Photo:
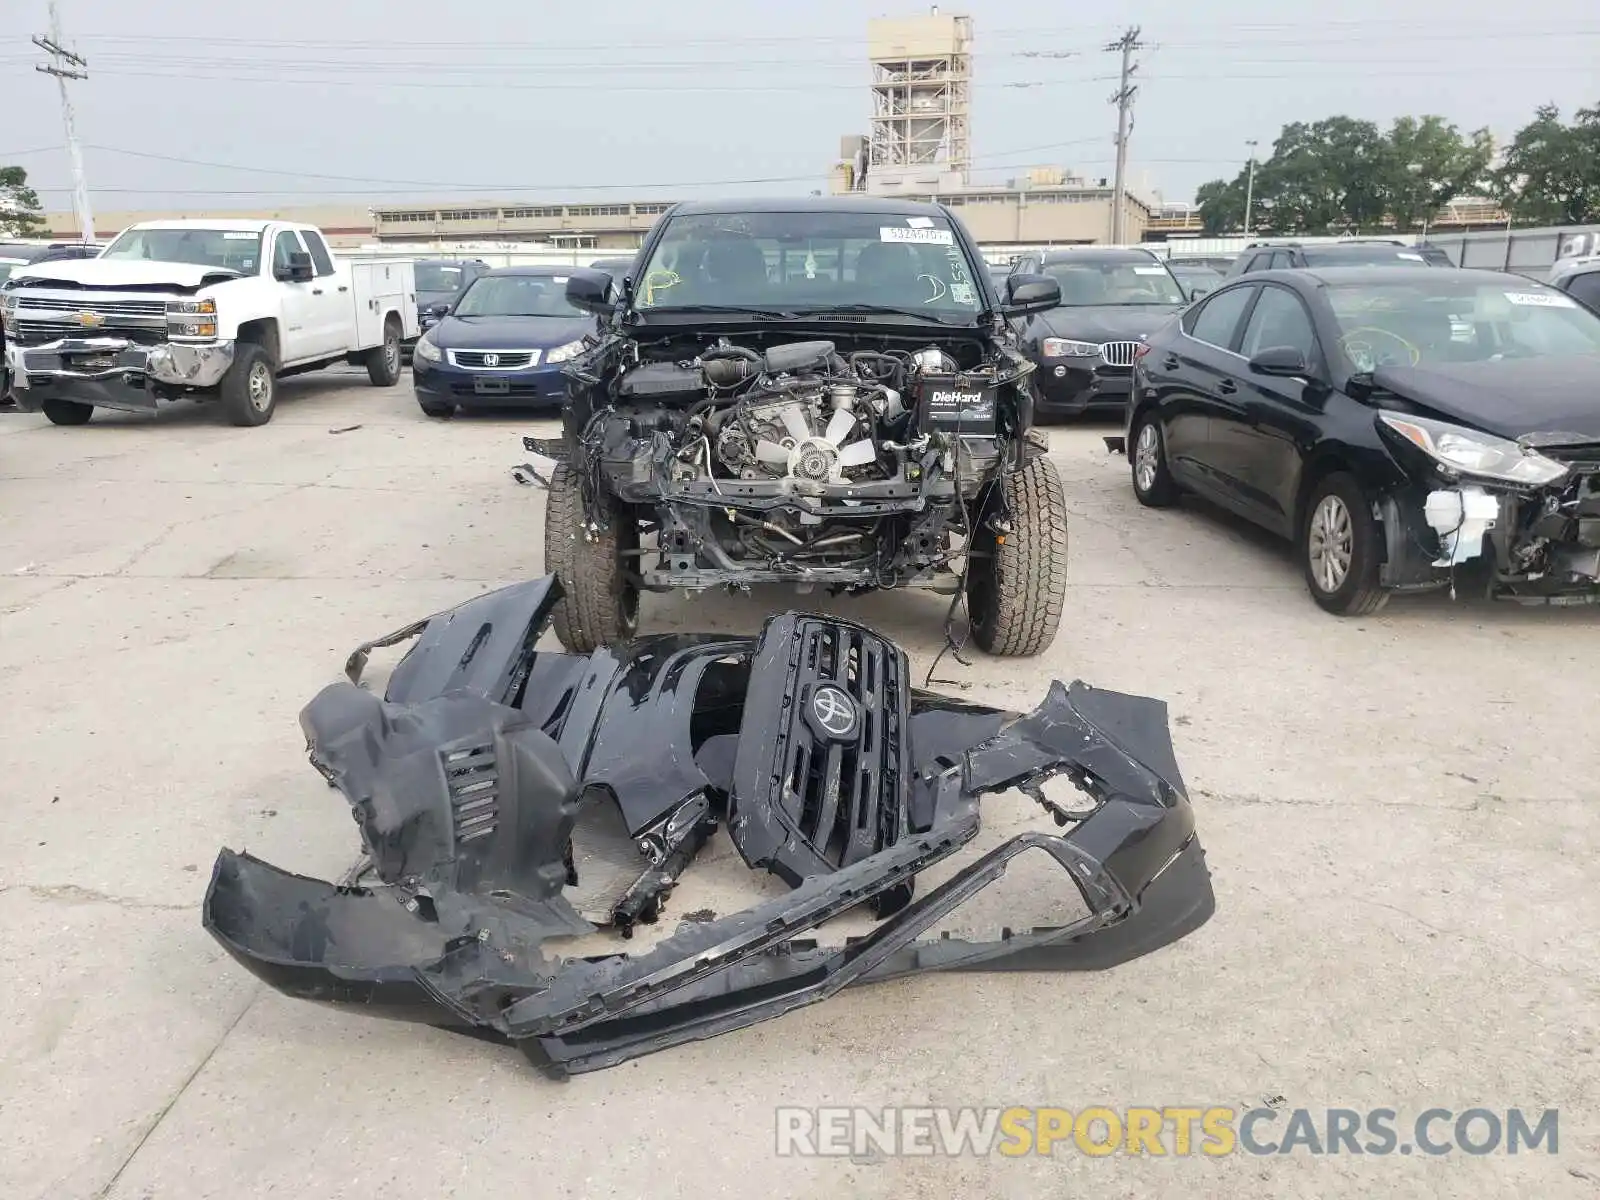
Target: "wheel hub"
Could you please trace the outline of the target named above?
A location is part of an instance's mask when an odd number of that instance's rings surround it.
[[[1136,441],[1134,462],[1135,478],[1137,485],[1142,492],[1150,492],[1155,484],[1159,462],[1159,437],[1154,424],[1147,423],[1141,427]]]
[[[272,378],[265,364],[257,363],[252,366],[248,378],[248,395],[251,405],[258,411],[265,412],[271,400]]]
[[[1339,496],[1329,494],[1320,500],[1313,512],[1308,531],[1308,559],[1313,578],[1323,592],[1332,593],[1342,586],[1349,574],[1353,560],[1353,522],[1348,508]]]

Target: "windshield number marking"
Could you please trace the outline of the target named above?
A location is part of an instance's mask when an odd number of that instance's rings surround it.
[[[949,246],[954,244],[954,233],[948,229],[892,227],[880,227],[880,240],[884,242],[928,244]]]
[[[1563,294],[1555,293],[1537,293],[1505,292],[1506,299],[1512,304],[1521,306],[1576,307],[1576,302]]]

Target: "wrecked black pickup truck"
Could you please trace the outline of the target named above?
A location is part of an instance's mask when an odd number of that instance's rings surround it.
[[[292,874],[242,852],[221,851],[204,902],[204,925],[237,961],[284,994],[508,1041],[554,1079],[754,1024],[857,984],[935,970],[1071,971],[1108,968],[1172,942],[1204,924],[1214,908],[1210,881],[1160,701],[1058,682],[1032,713],[1009,713],[914,688],[905,651],[863,625],[793,612],[769,618],[758,637],[661,634],[582,656],[534,649],[561,594],[554,575],[501,589],[362,646],[300,716],[313,766],[348,799],[362,838],[362,858],[337,884]],[[1031,849],[1042,852],[1069,919],[1053,926],[997,930],[996,940],[927,936]],[[741,912],[684,912],[672,933],[661,918],[669,900],[707,860],[719,829],[731,840],[741,878],[765,884]],[[984,795],[1009,791],[1037,821],[931,886],[918,877],[974,840]],[[378,696],[360,685],[372,650],[414,639]],[[849,913],[870,931],[829,943],[818,928]],[[596,817],[608,819],[627,856],[602,861]]]

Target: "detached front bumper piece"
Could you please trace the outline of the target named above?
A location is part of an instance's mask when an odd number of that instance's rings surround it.
[[[552,576],[498,591],[357,649],[346,666],[350,680],[328,686],[301,714],[313,764],[348,800],[361,833],[369,879],[328,884],[224,848],[205,897],[204,925],[244,967],[287,995],[505,1039],[556,1078],[755,1024],[854,985],[932,970],[1074,971],[1108,968],[1168,944],[1202,925],[1214,909],[1212,890],[1160,701],[1057,682],[1034,711],[1021,716],[913,689],[905,652],[868,628],[833,618],[792,613],[769,619],[758,638],[671,634],[579,656],[534,650],[560,589]],[[563,942],[597,932],[569,899],[578,882],[572,837],[582,810],[607,804],[649,861],[601,924],[624,937],[654,920],[706,841],[723,827],[749,869],[773,874],[792,890],[737,913],[684,924],[642,953],[563,953]],[[1064,911],[1086,914],[1054,926],[1006,931],[995,942],[924,937],[1030,850],[1043,851],[1060,869]],[[982,796],[1017,787],[1054,820],[999,844],[919,898],[918,875],[965,846],[979,830]],[[358,685],[371,649],[415,638],[380,699]],[[810,936],[828,919],[865,907],[876,920],[868,935],[825,946]]]
[[[200,344],[166,343],[149,346],[114,337],[62,338],[42,346],[8,346],[6,352],[13,379],[16,403],[24,410],[37,411],[46,400],[62,400],[127,411],[155,410],[162,388],[175,395],[189,389],[208,389],[217,386],[234,360],[233,342]]]

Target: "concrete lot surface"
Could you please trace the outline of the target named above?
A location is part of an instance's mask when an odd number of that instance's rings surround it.
[[[225,844],[310,874],[338,873],[356,849],[348,811],[306,765],[296,714],[359,641],[540,569],[542,496],[510,480],[520,433],[551,426],[519,415],[428,421],[407,386],[380,391],[343,372],[288,381],[271,425],[236,430],[202,407],[59,430],[30,415],[0,415],[0,995],[0,1197],[28,1198],[729,1196],[1592,1196],[1600,1194],[1600,868],[1600,612],[1527,610],[1440,598],[1393,602],[1381,616],[1340,622],[1314,608],[1285,549],[1210,511],[1142,511],[1095,426],[1051,430],[1072,513],[1068,625],[1041,660],[941,664],[974,700],[1031,708],[1053,676],[1166,698],[1215,880],[1218,915],[1189,940],[1099,976],[937,976],[853,991],[773,1023],[558,1085],[533,1074],[515,1051],[419,1027],[384,1024],[287,1000],[258,985],[201,931],[198,908],[216,849]],[[1090,1159],[1068,1147],[1054,1157],[775,1159],[776,1105],[1263,1105],[1279,1107],[1561,1109],[1559,1154]],[[767,610],[808,603],[766,591],[750,598],[647,599],[646,628],[755,630]],[[942,600],[897,593],[828,606],[872,620],[907,645],[920,674],[941,644]]]

